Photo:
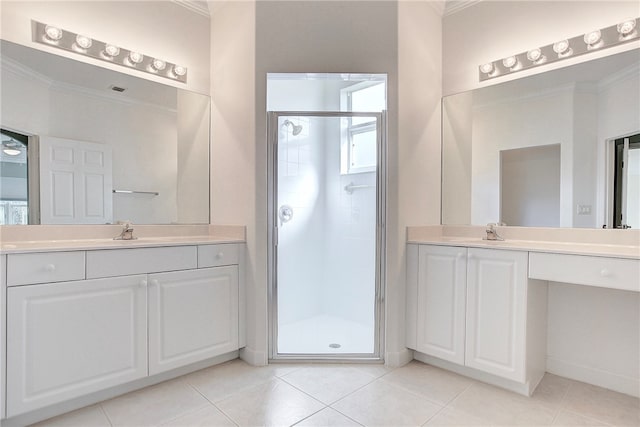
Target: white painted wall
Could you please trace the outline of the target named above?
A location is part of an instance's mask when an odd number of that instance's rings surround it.
[[[184,224],[209,223],[209,195],[210,189],[207,184],[209,179],[210,123],[211,114],[210,99],[194,92],[178,91],[177,96],[177,116],[176,120],[177,130],[177,223]],[[206,182],[203,177],[207,177]]]
[[[442,145],[442,186],[443,190],[441,199],[442,207],[442,223],[456,225],[473,224],[471,216],[472,160],[473,114],[473,92],[469,91],[452,96],[443,99],[442,109],[443,121],[442,137],[444,141]]]
[[[208,94],[210,86],[209,63],[210,52],[209,21],[207,17],[192,12],[170,1],[103,1],[97,0],[75,1],[4,1],[0,2],[0,35],[2,39],[59,55],[155,81]],[[43,45],[31,41],[31,20],[53,24],[77,33],[82,33],[102,41],[108,42],[152,56],[157,56],[171,62],[188,67],[188,83],[184,84],[126,68]]]
[[[439,217],[441,53],[440,18],[427,2],[258,2],[215,1],[210,3],[212,14],[212,58],[213,134],[212,219],[213,223],[246,223],[248,245],[248,314],[247,347],[242,356],[254,363],[265,364],[267,359],[267,342],[266,141],[266,72],[350,72],[387,73],[389,77],[388,104],[388,156],[386,334],[386,362],[399,365],[412,357],[404,347],[405,226],[418,223],[438,224]]]
[[[640,294],[632,292],[558,283],[550,283],[549,290],[547,351],[548,355],[547,370],[552,373],[618,390],[637,396],[640,389],[640,329]]]
[[[478,78],[478,65],[525,51],[532,48],[553,43],[559,40],[583,34],[588,31],[613,25],[629,17],[637,17],[639,12],[637,1],[602,0],[598,1],[533,1],[514,0],[510,1],[482,1],[458,12],[443,18],[443,94],[447,95],[523,77],[580,62],[640,47],[640,41],[634,42],[528,70],[511,75],[479,83]]]

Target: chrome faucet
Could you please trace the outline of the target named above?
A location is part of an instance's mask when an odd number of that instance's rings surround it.
[[[122,223],[123,228],[119,236],[114,237],[114,240],[134,240],[138,238],[134,237],[133,236],[133,232],[134,230],[132,226],[132,222],[126,221]]]
[[[486,236],[483,240],[496,241],[503,241],[504,239],[500,236],[499,236],[495,227],[498,224],[492,223],[488,223],[490,224],[487,224],[486,232]]]

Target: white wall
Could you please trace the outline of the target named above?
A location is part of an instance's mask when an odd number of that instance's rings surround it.
[[[210,186],[207,185],[210,178],[209,170],[210,132],[210,120],[211,116],[210,99],[189,91],[178,91],[177,96],[177,196],[177,223],[185,224],[209,222],[209,198]],[[207,176],[206,182],[202,179]]]
[[[444,18],[443,23],[443,94],[448,95],[506,81],[631,49],[640,47],[640,41],[634,42],[528,70],[511,75],[479,83],[478,78],[478,65],[526,51],[532,48],[549,44],[599,28],[610,26],[630,17],[638,17],[638,1],[620,1],[612,0],[590,1],[532,1],[514,0],[512,1],[483,1]]]
[[[638,322],[640,310],[640,295],[636,292],[632,292],[557,283],[550,283],[549,290],[547,351],[548,355],[547,370],[552,373],[622,391],[637,396],[640,384],[640,322]]]
[[[210,86],[209,63],[210,48],[209,27],[209,19],[169,1],[12,1],[3,0],[0,4],[1,17],[0,34],[2,39],[59,55],[151,80],[208,94]],[[77,33],[82,33],[102,41],[113,43],[122,47],[139,51],[145,54],[162,58],[170,62],[180,64],[188,68],[188,83],[184,84],[97,60],[43,45],[31,41],[31,20],[53,24]]]
[[[249,261],[247,348],[242,356],[255,363],[265,363],[267,359],[266,162],[266,72],[349,72],[388,73],[389,79],[388,176],[386,326],[386,362],[397,365],[411,358],[404,345],[404,327],[405,227],[410,224],[437,224],[439,220],[439,153],[441,70],[440,18],[427,2],[258,2],[215,1],[209,4],[212,11],[212,51],[213,121],[214,159],[212,183],[212,221],[219,223],[246,223]]]
[[[443,191],[441,199],[442,207],[442,223],[454,225],[467,224],[473,224],[471,216],[472,160],[473,116],[473,92],[469,91],[445,98],[442,105],[443,124],[442,135],[443,142],[442,147],[442,187]],[[450,192],[446,189],[456,189]]]

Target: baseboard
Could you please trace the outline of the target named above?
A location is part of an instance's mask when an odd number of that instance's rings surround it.
[[[636,397],[640,397],[640,379],[624,376],[595,368],[579,365],[552,357],[547,357],[547,372],[560,376],[583,382],[605,388]]]
[[[211,358],[206,360],[148,377],[143,378],[124,384],[114,387],[89,394],[83,396],[12,417],[4,419],[0,422],[1,427],[21,427],[32,424],[59,415],[119,396],[123,394],[153,385],[181,376],[238,358],[239,354],[237,350],[229,353]]]
[[[266,352],[262,351],[258,351],[253,349],[249,347],[245,347],[240,350],[240,358],[247,363],[253,366],[265,366],[268,364],[268,360]]]
[[[414,356],[415,359],[424,363],[454,372],[464,376],[509,390],[522,395],[529,396],[532,394],[535,388],[532,384],[526,383],[520,383],[506,379],[465,366],[460,365],[440,359],[415,351]]]
[[[405,348],[404,350],[397,352],[387,352],[385,355],[385,365],[389,367],[394,368],[406,365],[414,358],[413,351],[409,349]]]

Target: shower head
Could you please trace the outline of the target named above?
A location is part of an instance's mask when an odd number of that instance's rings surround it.
[[[283,122],[283,126],[287,126],[291,125],[292,129],[292,134],[295,136],[300,134],[303,128],[302,125],[296,125],[292,122],[290,120],[286,120]]]

